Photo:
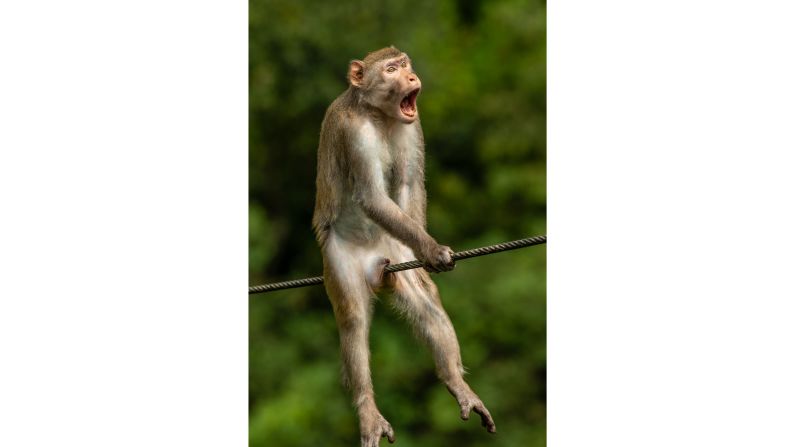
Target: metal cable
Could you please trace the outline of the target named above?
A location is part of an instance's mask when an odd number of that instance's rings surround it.
[[[473,249],[457,252],[452,255],[453,260],[459,260],[527,247],[546,243],[546,236],[542,235]],[[249,294],[253,294],[262,293],[285,289],[302,287],[321,284],[323,283],[323,276],[313,277],[254,286],[249,287]],[[417,260],[387,266],[384,272],[396,272],[423,267],[423,263]]]

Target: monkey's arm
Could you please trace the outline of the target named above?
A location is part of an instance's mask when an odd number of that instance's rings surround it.
[[[410,217],[424,228],[427,228],[426,209],[426,192],[424,180],[421,176],[419,178],[414,180],[410,186],[410,196],[413,198],[409,204],[407,212]]]
[[[415,254],[422,255],[423,247],[437,245],[436,241],[426,232],[421,222],[414,219],[405,212],[388,196],[384,190],[375,185],[362,188],[360,184],[360,192],[357,196],[357,200],[367,216],[377,223],[393,236],[415,251]]]
[[[362,206],[367,216],[380,225],[388,232],[413,250],[422,257],[423,247],[437,245],[436,241],[426,232],[422,225],[415,221],[398,207],[389,197],[372,197],[362,202]]]
[[[370,151],[354,148],[350,155],[353,183],[354,197],[368,217],[378,224],[394,237],[408,246],[420,260],[426,263],[426,267],[432,271],[445,271],[450,270],[455,266],[452,257],[452,250],[448,247],[438,244],[427,232],[424,227],[424,187],[422,197],[411,197],[412,202],[409,209],[414,211],[416,206],[422,208],[421,220],[416,220],[406,213],[391,199],[387,193],[380,167],[380,162],[375,158],[367,155]]]

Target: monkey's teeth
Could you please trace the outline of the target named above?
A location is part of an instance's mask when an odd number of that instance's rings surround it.
[[[416,104],[415,99],[419,90],[415,90],[401,100],[400,105],[399,105],[402,113],[410,117],[414,116],[416,112]]]

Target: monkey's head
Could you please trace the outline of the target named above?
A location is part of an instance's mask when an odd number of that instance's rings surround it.
[[[370,53],[362,60],[355,60],[350,63],[348,77],[351,86],[360,92],[362,99],[372,106],[380,110],[387,116],[407,124],[414,122],[418,118],[417,97],[421,89],[421,81],[413,70],[409,56],[394,47],[388,47]]]

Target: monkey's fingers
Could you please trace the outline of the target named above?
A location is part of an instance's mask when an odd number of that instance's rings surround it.
[[[439,273],[440,271],[439,269],[435,267],[432,263],[426,261],[425,263],[424,261],[423,267],[427,272],[432,273]]]
[[[431,261],[426,261],[424,264],[424,268],[428,271],[434,273],[438,273],[445,272],[453,270],[455,266],[455,262],[451,258],[445,259],[445,255],[442,255]]]
[[[454,252],[455,254],[454,250],[449,247],[446,247],[447,254],[449,257],[450,261],[454,262],[453,258]]]
[[[450,271],[454,270],[456,265],[455,260],[452,260],[452,259],[447,263],[445,265],[445,271]]]
[[[452,261],[446,262],[439,262],[436,267],[438,272],[445,272],[452,271],[455,267],[455,262],[451,260]]]
[[[391,426],[392,425],[390,425],[385,433],[382,434],[382,437],[386,436],[390,444],[395,442],[395,437],[394,432]]]
[[[455,267],[455,261],[453,258],[454,251],[450,247],[444,246],[444,250],[442,256],[441,255],[442,269],[444,271],[452,271]]]

